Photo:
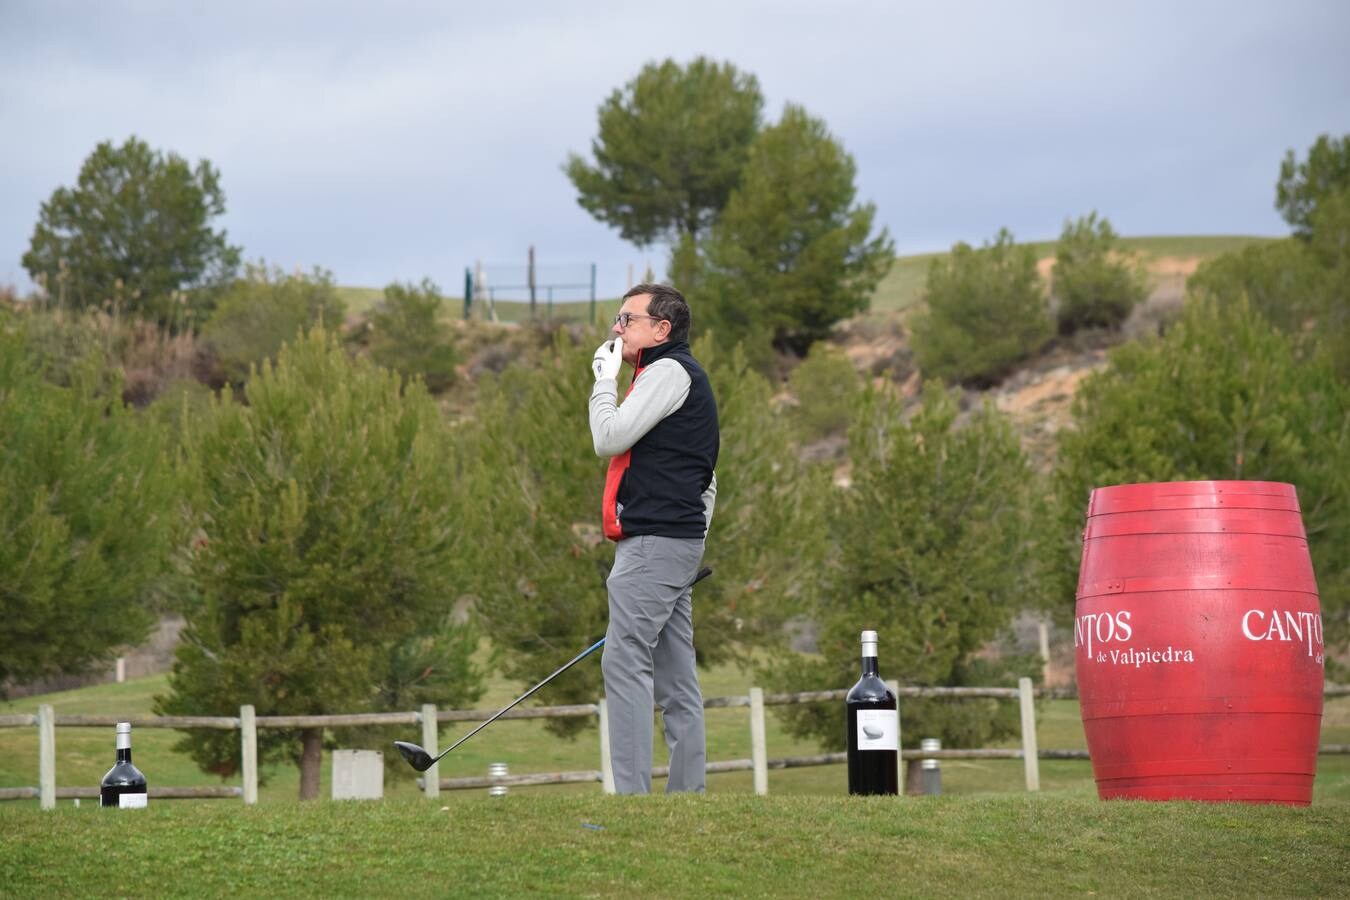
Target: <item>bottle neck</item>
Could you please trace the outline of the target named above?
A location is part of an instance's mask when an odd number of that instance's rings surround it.
[[[862,660],[862,675],[879,677],[878,657],[874,655],[870,656],[863,655]]]
[[[116,759],[117,763],[131,763],[132,757],[130,746],[125,748],[118,748]]]

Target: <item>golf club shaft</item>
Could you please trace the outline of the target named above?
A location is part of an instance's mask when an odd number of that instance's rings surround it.
[[[467,734],[462,737],[432,760],[433,765],[467,740],[475,735],[550,682],[560,674],[604,645],[606,638],[602,638],[560,667],[540,682]],[[711,567],[703,567],[682,591],[690,588],[704,578],[712,574]]]

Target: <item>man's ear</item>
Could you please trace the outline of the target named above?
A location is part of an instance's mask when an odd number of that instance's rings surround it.
[[[657,324],[656,332],[660,342],[664,342],[669,339],[673,325],[668,320],[662,319]]]

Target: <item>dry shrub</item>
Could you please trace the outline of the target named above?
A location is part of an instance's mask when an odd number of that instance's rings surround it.
[[[126,403],[138,407],[146,406],[162,393],[169,384],[179,380],[194,379],[199,369],[199,359],[202,353],[194,335],[189,332],[171,334],[148,321],[137,320],[123,325],[122,348],[119,361],[124,371],[123,399]]]

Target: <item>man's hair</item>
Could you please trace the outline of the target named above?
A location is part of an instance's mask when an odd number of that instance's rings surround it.
[[[623,297],[624,300],[637,295],[650,295],[647,314],[657,319],[664,319],[671,323],[670,341],[687,341],[691,324],[691,314],[687,301],[680,291],[669,285],[650,283],[641,283],[631,287]]]

